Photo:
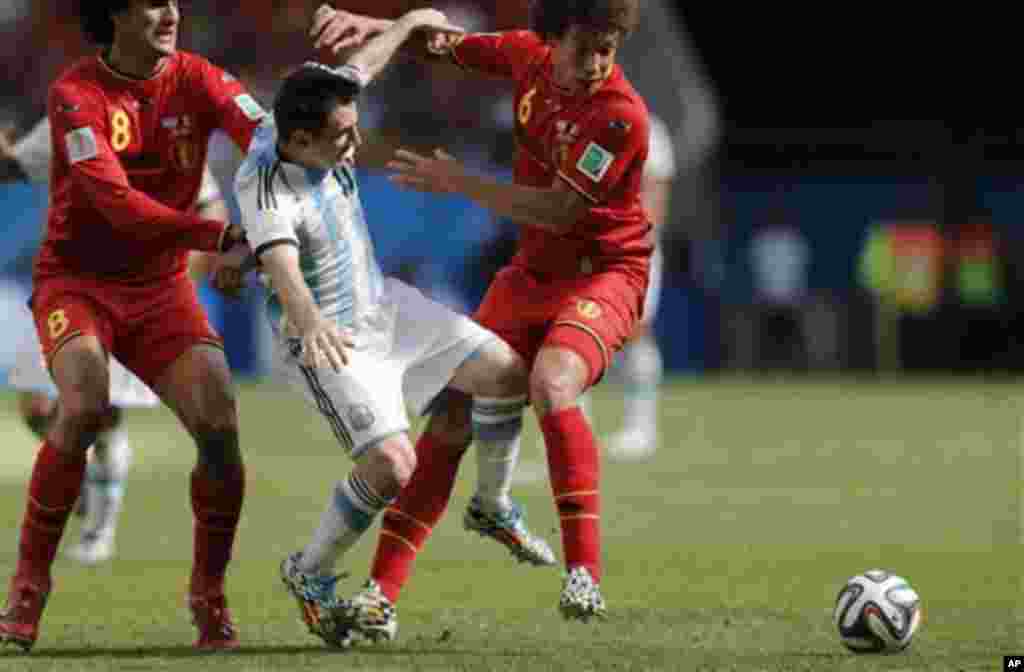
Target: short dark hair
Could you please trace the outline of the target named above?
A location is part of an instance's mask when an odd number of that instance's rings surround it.
[[[354,102],[360,90],[359,85],[335,74],[323,67],[305,65],[286,78],[276,97],[274,104],[274,118],[280,140],[287,141],[296,130],[305,130],[315,135],[326,126],[328,116],[336,106]]]
[[[620,32],[624,38],[633,31],[638,21],[639,11],[639,0],[532,0],[530,16],[531,29],[545,39],[561,39],[573,25],[579,25],[601,33]]]
[[[114,43],[114,26],[112,15],[128,8],[133,0],[78,0],[78,10],[82,31],[89,40],[96,44],[105,46]]]

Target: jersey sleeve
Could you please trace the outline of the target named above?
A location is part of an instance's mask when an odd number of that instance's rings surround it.
[[[44,183],[49,181],[50,177],[52,151],[51,136],[51,127],[48,117],[44,117],[13,146],[13,156],[29,181]]]
[[[174,247],[204,251],[219,251],[227,227],[225,223],[199,217],[170,208],[131,186],[126,173],[108,139],[109,127],[105,106],[94,92],[65,83],[51,87],[48,110],[54,161],[66,163],[71,181],[83,192],[95,210],[102,214],[114,230],[140,240],[151,241],[166,237]]]
[[[298,247],[299,243],[296,228],[297,223],[301,221],[294,205],[285,202],[274,186],[273,172],[270,166],[260,165],[251,168],[243,166],[236,179],[236,194],[240,210],[241,224],[254,255],[258,257],[267,250],[281,244],[288,244]]]
[[[203,58],[195,57],[195,73],[198,80],[198,89],[206,104],[211,115],[211,126],[222,130],[229,135],[243,153],[248,150],[253,134],[266,115],[260,104],[247,92],[245,88],[235,77]]]
[[[472,33],[464,36],[450,52],[451,60],[463,68],[502,78],[518,80],[524,76],[528,67],[542,55],[544,48],[543,43],[535,33],[528,31],[510,31],[498,33]]]
[[[584,124],[578,137],[565,154],[558,171],[558,176],[593,204],[604,203],[618,185],[623,177],[635,163],[645,161],[648,153],[649,125],[646,110],[641,106],[628,101],[617,101],[605,105],[595,111]]]

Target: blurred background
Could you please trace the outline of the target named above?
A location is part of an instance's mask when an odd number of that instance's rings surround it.
[[[1024,176],[1024,138],[1012,118],[1010,81],[978,41],[970,18],[957,17],[957,30],[910,15],[844,17],[842,22],[787,10],[743,8],[742,16],[715,3],[646,2],[641,26],[620,57],[627,74],[671,131],[678,166],[663,241],[667,262],[662,301],[655,327],[668,371],[697,373],[912,370],[980,372],[1018,370],[1024,365],[1020,250],[1024,235],[1024,204],[1017,194]],[[395,146],[444,147],[481,171],[509,176],[513,151],[511,90],[501,83],[468,77],[453,69],[402,63],[392,67],[366,98],[361,117],[370,141],[361,160],[363,191],[376,244],[385,268],[462,310],[473,310],[493,273],[513,248],[516,230],[463,200],[396,192],[380,167]],[[202,53],[240,77],[269,106],[281,73],[310,56],[305,35],[315,0],[184,1],[183,47]],[[0,59],[9,75],[0,83],[0,121],[24,134],[43,113],[47,84],[67,65],[90,51],[66,2],[7,0],[0,11]],[[7,217],[0,269],[4,307],[22,303],[30,285],[28,273],[44,219],[46,194],[36,186],[0,185],[0,202]],[[210,312],[226,337],[232,364],[241,372],[259,375],[266,367],[267,335],[260,310],[261,290],[255,284],[242,302],[226,304],[207,295]],[[436,5],[472,31],[525,26],[527,1],[444,0]],[[239,158],[225,138],[214,138],[210,163],[226,188]],[[420,2],[351,0],[337,3],[350,10],[394,16]],[[12,327],[0,332],[0,369],[7,365],[23,333]],[[993,51],[1000,42],[988,24],[983,28]]]

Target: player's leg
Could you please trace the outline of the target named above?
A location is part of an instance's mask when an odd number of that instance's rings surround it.
[[[386,600],[371,599],[374,595],[365,590],[354,598],[356,609],[352,609],[352,602],[339,603],[334,594],[336,565],[372,525],[380,513],[391,503],[408,483],[415,469],[415,451],[406,433],[400,432],[374,442],[367,447],[346,479],[337,483],[311,539],[300,553],[291,554],[282,564],[282,580],[298,602],[303,619],[310,631],[334,646],[348,646],[355,633],[374,640],[394,638],[397,628],[394,610]]]
[[[546,541],[530,532],[526,525],[524,509],[510,498],[511,483],[519,454],[528,380],[528,373],[523,359],[504,341],[495,337],[481,347],[457,369],[450,386],[473,396],[472,425],[477,454],[478,475],[476,492],[467,509],[464,519],[464,527],[503,544],[517,560],[538,566],[552,565],[555,561],[554,554]]]
[[[123,410],[134,408],[152,408],[160,405],[160,400],[147,386],[115,359],[111,359],[109,369],[110,380],[111,426],[98,436],[91,452],[79,508],[86,508],[86,520],[81,529],[79,542],[68,551],[69,556],[85,564],[99,563],[112,557],[117,526],[124,495],[126,478],[132,461],[133,451],[123,424]]]
[[[113,556],[117,525],[124,493],[124,483],[132,460],[132,449],[122,426],[123,410],[117,406],[111,406],[110,428],[99,434],[92,449],[80,498],[80,507],[85,513],[78,543],[66,551],[69,557],[84,564],[96,564],[108,560]]]
[[[658,395],[663,373],[663,362],[659,347],[647,322],[640,324],[636,335],[623,349],[619,370],[623,388],[623,420],[621,429],[608,439],[607,448],[609,456],[623,460],[647,458],[656,451],[658,436]]]
[[[199,458],[190,478],[190,499],[195,520],[193,565],[189,585],[189,604],[200,635],[195,646],[206,649],[234,648],[239,644],[224,594],[225,573],[230,560],[244,497],[245,475],[239,444],[237,409],[230,371],[219,338],[210,326],[191,282],[184,278],[143,299],[134,297],[126,312],[147,316],[125,327],[114,356],[151,388],[176,415],[195,442]]]
[[[180,420],[196,444],[199,456],[190,477],[190,498],[195,521],[193,565],[189,583],[189,604],[200,634],[195,646],[201,648],[229,648],[239,645],[224,594],[225,575],[230,560],[244,497],[245,475],[239,444],[236,404],[226,357],[220,347],[200,343],[188,349],[155,380],[154,389]],[[130,359],[125,358],[125,364],[131,366]]]
[[[105,348],[93,333],[100,333],[102,328],[87,304],[77,303],[65,298],[60,308],[40,302],[37,320],[47,350],[51,355],[51,373],[61,396],[57,415],[38,453],[29,484],[26,508],[20,532],[17,563],[6,607],[0,615],[0,642],[12,642],[27,650],[33,645],[38,635],[38,624],[51,587],[51,567],[68,518],[79,495],[86,465],[86,450],[103,428],[108,409],[108,372]]]
[[[471,410],[472,402],[470,397],[455,390],[445,390],[432,406],[433,411],[427,426],[415,446],[416,468],[407,484],[392,505],[385,510],[369,580],[364,588],[345,604],[339,620],[347,622],[351,630],[383,632],[390,628],[393,637],[396,619],[394,606],[410,577],[415,559],[446,510],[453,488],[459,465],[472,439]]]
[[[410,576],[413,562],[446,510],[460,462],[472,439],[471,412],[472,398],[454,390],[446,390],[432,406],[432,413],[426,427],[415,445],[416,467],[409,482],[385,513],[382,522],[381,533],[371,571],[371,578],[391,602],[397,601],[400,593]]]
[[[596,299],[578,299],[574,297],[557,307],[552,317],[552,327],[547,333],[531,371],[530,396],[545,439],[551,485],[560,517],[565,565],[568,571],[559,606],[564,617],[582,620],[605,615],[605,606],[599,587],[601,573],[600,510],[600,459],[592,430],[577,402],[581,393],[600,380],[609,365],[612,354],[632,331],[640,306],[630,301],[631,287],[626,279],[610,275],[595,277],[590,288]]]
[[[649,456],[656,450],[658,438],[658,396],[663,374],[663,363],[661,351],[651,329],[660,303],[664,262],[660,246],[652,258],[650,281],[644,301],[644,320],[638,324],[632,339],[624,345],[619,370],[622,384],[623,404],[623,421],[620,430],[606,441],[606,445],[609,456],[616,459],[641,459]]]
[[[536,359],[530,381],[531,399],[545,438],[551,484],[560,519],[565,562],[568,575],[562,594],[559,607],[565,617],[586,620],[593,616],[603,617],[606,608],[599,589],[601,567],[600,552],[600,457],[592,431],[577,403],[578,396],[600,375],[601,368],[595,373],[591,366],[593,361],[602,362],[603,354],[590,334],[573,326],[563,325],[554,327]]]

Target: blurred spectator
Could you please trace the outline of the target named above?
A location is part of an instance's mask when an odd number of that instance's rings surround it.
[[[797,226],[790,221],[784,208],[776,208],[769,212],[766,219],[755,231],[750,244],[750,257],[754,287],[756,344],[756,361],[760,367],[775,368],[802,369],[806,367],[806,336],[803,324],[803,310],[808,294],[808,268],[810,261],[810,249],[804,236]]]

